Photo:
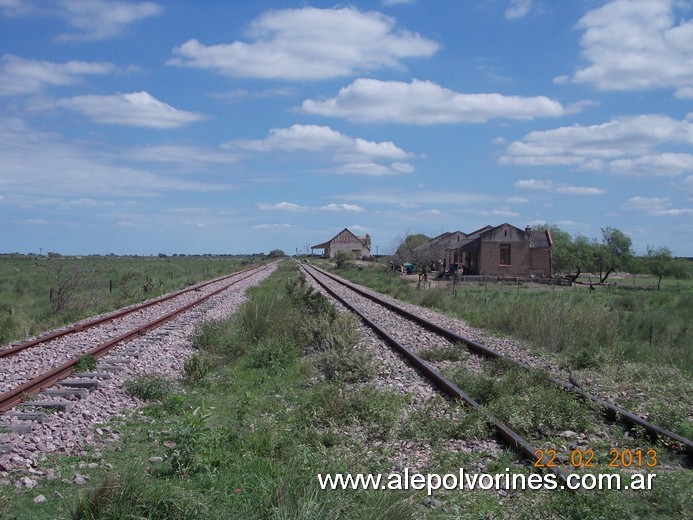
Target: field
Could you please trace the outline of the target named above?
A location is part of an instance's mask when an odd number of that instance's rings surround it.
[[[38,334],[51,328],[70,323],[95,314],[115,309],[229,273],[258,261],[260,257],[175,256],[171,257],[127,257],[105,256],[63,257],[0,255],[0,345]]]
[[[0,518],[94,518],[365,519],[520,519],[689,518],[693,471],[662,466],[652,490],[570,492],[566,490],[468,491],[437,492],[428,497],[425,491],[321,490],[316,475],[330,473],[389,473],[400,442],[428,446],[430,457],[424,471],[443,475],[461,468],[528,474],[532,471],[510,450],[494,456],[482,448],[468,452],[449,447],[449,440],[481,442],[489,433],[482,419],[443,399],[422,405],[399,393],[370,384],[375,371],[369,356],[357,347],[353,320],[335,316],[323,300],[301,285],[293,262],[285,261],[277,272],[250,293],[250,298],[231,320],[202,326],[193,338],[197,353],[191,358],[180,381],[162,381],[152,376],[129,382],[129,391],[149,402],[143,411],[110,426],[120,432],[122,444],[116,451],[97,448],[81,455],[50,458],[44,462],[56,478],[42,481],[34,489],[4,490],[0,495]],[[610,293],[576,289],[531,290],[520,285],[423,288],[371,265],[337,272],[390,293],[481,323],[505,335],[528,336],[542,330],[526,344],[542,355],[579,366],[580,376],[619,395],[631,409],[640,406],[690,439],[691,386],[690,365],[678,359],[690,344],[690,311],[690,287],[675,287],[660,294],[624,289]],[[655,310],[666,320],[649,346],[649,332],[625,335],[621,329]],[[566,411],[579,417],[589,413],[589,407],[576,402]],[[75,472],[88,476],[88,485],[78,486],[72,483]],[[653,349],[667,350],[670,354],[658,361]],[[541,413],[555,404],[547,399],[536,412]],[[623,348],[630,338],[640,338],[632,349]],[[645,441],[636,437],[629,440],[633,449]],[[41,504],[33,500],[40,494],[47,499]],[[626,434],[616,423],[608,428]],[[664,337],[676,340],[664,346]]]

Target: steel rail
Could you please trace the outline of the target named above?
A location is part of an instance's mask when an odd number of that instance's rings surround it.
[[[524,363],[511,359],[504,355],[475,341],[440,326],[365,291],[358,287],[316,267],[310,266],[334,281],[348,287],[363,296],[372,300],[438,334],[451,341],[462,343],[467,346],[469,350],[477,354],[493,359],[501,358],[517,366],[532,372],[537,372],[534,368]],[[604,400],[596,396],[583,391],[577,394],[582,398],[593,402],[602,408],[607,417],[613,420],[619,419],[629,425],[641,427],[655,438],[666,437],[677,443],[670,448],[686,452],[689,458],[693,458],[693,441],[650,422],[614,404]],[[546,380],[566,390],[575,390],[572,384],[547,375]]]
[[[213,280],[194,285],[144,302],[89,321],[73,325],[69,327],[57,330],[30,340],[25,341],[0,350],[0,359],[14,355],[23,350],[52,340],[66,335],[83,331],[115,320],[121,317],[174,298],[188,292],[195,291],[210,285],[252,270],[257,268],[250,268],[217,278]]]
[[[268,265],[258,269],[254,268],[253,272],[246,271],[247,275],[224,286],[200,298],[145,324],[130,330],[119,336],[102,343],[77,357],[55,368],[0,395],[0,414],[5,412],[24,401],[27,396],[34,395],[64,379],[70,375],[81,357],[89,355],[97,358],[102,357],[117,345],[128,341],[158,327],[230,288],[234,285],[268,268]]]
[[[414,367],[425,375],[443,393],[454,399],[462,400],[474,409],[482,413],[494,427],[498,435],[504,440],[506,444],[520,452],[524,457],[536,463],[541,461],[541,457],[537,455],[538,449],[494,416],[456,385],[437,371],[433,367],[407,347],[394,338],[383,329],[323,283],[302,264],[304,271],[308,274],[333,297],[361,318],[361,320],[404,356]],[[557,476],[565,485],[569,475],[559,467],[549,466],[545,468]],[[323,274],[321,270],[315,269]]]

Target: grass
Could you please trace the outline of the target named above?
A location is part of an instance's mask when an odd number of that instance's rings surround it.
[[[0,344],[18,340],[95,314],[112,310],[239,270],[253,263],[260,262],[260,258],[217,257],[209,256],[135,257],[97,256],[48,258],[44,256],[0,255]]]
[[[407,439],[430,443],[431,457],[425,472],[456,473],[461,467],[473,472],[477,464],[487,464],[491,455],[483,451],[469,452],[446,449],[446,439],[487,439],[488,429],[483,418],[441,399],[413,404],[405,396],[362,382],[356,384],[325,376],[314,363],[316,357],[340,344],[357,344],[318,296],[298,284],[293,266],[287,261],[269,280],[249,292],[249,300],[229,322],[206,324],[195,335],[196,356],[206,370],[188,369],[196,376],[187,378],[182,392],[168,392],[149,403],[141,412],[114,425],[121,433],[122,444],[116,449],[74,457],[51,457],[42,464],[54,470],[56,479],[42,481],[31,491],[6,488],[0,496],[0,517],[9,519],[38,518],[97,518],[358,519],[529,518],[683,518],[692,481],[690,471],[667,473],[652,492],[591,492],[583,495],[562,491],[509,491],[505,493],[461,491],[436,493],[432,502],[423,492],[372,490],[322,491],[317,484],[316,474],[355,472],[367,473],[388,472],[392,454],[386,440]],[[528,472],[532,469],[516,464],[516,454],[510,450],[494,459],[489,470]],[[517,389],[532,383],[503,370],[507,388]],[[69,483],[77,470],[88,475],[90,481],[83,488]],[[258,308],[271,308],[274,319],[267,321]],[[48,499],[40,505],[32,500],[40,493]],[[96,462],[96,468],[79,468],[83,462]]]

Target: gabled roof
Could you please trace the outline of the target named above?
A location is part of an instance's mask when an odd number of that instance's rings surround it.
[[[530,230],[529,235],[530,248],[551,248],[553,241],[549,230],[547,229],[545,230]]]
[[[365,242],[363,238],[357,236],[353,233],[347,228],[345,228],[337,234],[326,242],[312,246],[311,245],[311,249],[323,249],[327,247],[341,235],[346,232],[349,235],[354,238],[353,242],[359,242],[363,246],[370,250],[370,249]],[[350,239],[349,242],[352,242]]]

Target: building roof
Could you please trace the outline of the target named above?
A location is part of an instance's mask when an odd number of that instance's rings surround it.
[[[315,245],[311,246],[311,249],[324,249],[330,246],[331,243],[341,235],[346,232],[348,237],[350,235],[355,240],[349,240],[349,242],[357,242],[370,251],[370,246],[367,242],[366,237],[359,237],[346,228],[338,233],[328,241]]]

